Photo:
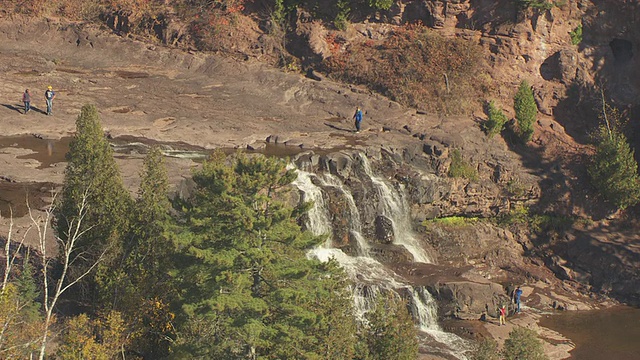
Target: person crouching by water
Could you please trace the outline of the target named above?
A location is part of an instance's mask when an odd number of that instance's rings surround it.
[[[31,95],[30,94],[29,89],[26,89],[24,93],[23,94],[22,100],[24,104],[24,114],[28,113],[30,110]]]
[[[360,107],[357,107],[356,111],[353,117],[353,118],[355,121],[356,133],[359,133],[360,131],[360,127],[363,115],[361,110]]]

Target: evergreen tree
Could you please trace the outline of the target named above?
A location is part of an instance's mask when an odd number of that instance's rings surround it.
[[[260,157],[249,158],[239,154],[228,165],[223,154],[215,153],[193,177],[197,187],[193,197],[184,204],[183,230],[176,239],[176,245],[181,251],[176,261],[180,268],[174,273],[181,281],[181,305],[182,311],[179,344],[175,354],[176,358],[201,358],[232,359],[259,358],[306,359],[351,358],[355,341],[351,302],[344,273],[333,263],[323,263],[306,259],[304,251],[323,240],[301,231],[297,223],[297,212],[277,199],[296,176],[294,171],[285,169],[285,163],[276,159]]]
[[[30,261],[29,251],[28,250],[25,257],[23,260],[22,272],[16,280],[16,284],[19,295],[23,303],[21,310],[22,315],[27,322],[41,321],[41,312],[40,314],[41,305],[38,301],[40,294],[36,281],[34,268]]]
[[[588,169],[591,180],[593,184],[603,197],[621,209],[637,204],[640,200],[640,178],[638,174],[638,165],[634,156],[634,152],[630,147],[627,138],[622,131],[623,120],[617,110],[605,104],[603,110],[602,117],[604,123],[600,125],[596,134],[596,153]]]
[[[55,220],[54,227],[58,237],[64,241],[70,237],[70,224],[80,224],[82,235],[73,252],[83,254],[69,271],[82,273],[101,257],[105,260],[93,279],[102,282],[111,280],[104,277],[105,272],[122,251],[121,237],[126,228],[126,214],[130,208],[131,198],[124,186],[109,144],[104,137],[97,109],[92,105],[84,105],[76,121],[76,134],[71,142],[67,158],[68,164],[65,170],[65,175],[61,199],[55,210]],[[88,208],[80,222],[78,217],[80,207],[84,203]],[[92,288],[90,295],[96,295],[96,289]]]
[[[536,120],[537,108],[531,87],[525,79],[520,84],[520,85],[516,94],[514,97],[514,106],[520,139],[525,143],[531,140],[534,131],[533,126]]]
[[[405,301],[401,299],[394,293],[379,294],[374,310],[366,314],[367,323],[363,325],[359,335],[364,346],[358,353],[356,359],[367,360],[415,360],[418,353],[417,330]]]
[[[169,339],[172,335],[172,327],[170,323],[174,316],[165,308],[175,295],[174,286],[168,274],[171,263],[170,257],[173,253],[173,245],[166,234],[170,220],[169,212],[171,206],[168,196],[168,180],[162,153],[158,147],[152,147],[144,161],[138,195],[131,214],[131,225],[125,240],[122,264],[115,270],[122,281],[119,286],[116,310],[121,311],[129,325],[138,327],[132,342],[136,352],[144,355],[148,358],[161,358],[168,354]]]
[[[472,357],[472,360],[500,360],[498,349],[498,345],[496,341],[490,338],[484,340],[478,344]]]
[[[505,341],[503,351],[504,360],[548,360],[548,357],[544,353],[542,342],[538,338],[536,333],[532,330],[521,327],[517,327],[510,332],[509,336]]]

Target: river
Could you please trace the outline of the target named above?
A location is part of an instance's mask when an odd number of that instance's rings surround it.
[[[588,311],[569,311],[543,316],[540,321],[540,325],[557,331],[575,343],[576,347],[571,353],[571,359],[586,360],[640,360],[640,309],[628,307],[617,307],[611,309]]]

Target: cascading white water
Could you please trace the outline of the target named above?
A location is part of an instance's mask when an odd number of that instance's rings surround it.
[[[404,197],[402,192],[397,191],[390,186],[381,178],[373,174],[368,160],[365,155],[359,154],[364,171],[371,179],[379,194],[381,211],[383,215],[391,220],[395,238],[394,244],[403,245],[413,256],[415,262],[432,263],[431,259],[415,237],[412,228],[408,204]]]
[[[327,209],[325,205],[322,190],[319,186],[314,185],[311,178],[317,175],[301,170],[297,170],[298,175],[296,179],[293,183],[303,194],[302,201],[307,202],[313,201],[314,205],[308,212],[309,222],[307,225],[308,229],[315,235],[326,235],[328,236],[327,240],[323,243],[322,247],[328,248],[331,247],[332,235],[332,225],[330,221]]]
[[[324,174],[321,181],[324,186],[328,186],[338,189],[347,201],[349,208],[351,220],[349,225],[350,227],[349,232],[355,239],[358,246],[357,253],[358,256],[368,256],[368,252],[370,247],[367,241],[362,235],[362,227],[360,213],[357,207],[350,191],[346,189],[340,179],[331,174]]]
[[[356,239],[361,250],[357,256],[349,256],[339,249],[332,248],[325,246],[310,250],[306,256],[324,261],[336,260],[354,282],[353,291],[355,316],[360,321],[364,321],[366,313],[372,309],[377,295],[382,291],[398,291],[402,289],[406,289],[405,293],[409,294],[414,315],[420,329],[445,347],[444,351],[460,360],[466,360],[463,349],[467,348],[465,341],[454,334],[447,333],[442,330],[437,322],[437,306],[431,294],[422,288],[416,289],[400,276],[376,260],[367,255],[368,244],[361,234],[361,226],[360,214],[349,189],[336,177],[330,174],[325,174],[317,178],[322,186],[332,187],[339,190],[345,197],[349,205],[351,218],[350,231]],[[322,189],[311,181],[312,174],[298,170],[298,179],[293,184],[305,194],[303,199],[313,200],[314,204],[310,212],[308,228],[316,235],[326,234],[328,226],[331,233],[331,224],[328,219],[328,211],[322,197],[323,193]],[[407,207],[387,207],[386,211],[406,211]],[[391,214],[384,214],[393,220],[402,217]],[[381,201],[384,196],[381,190]],[[311,224],[316,221],[322,224]],[[393,193],[387,186],[388,192]],[[386,185],[382,180],[377,180]]]

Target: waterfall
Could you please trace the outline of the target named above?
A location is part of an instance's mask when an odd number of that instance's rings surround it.
[[[307,202],[313,202],[313,206],[308,212],[309,221],[306,227],[315,235],[326,235],[328,236],[327,240],[323,243],[322,247],[331,247],[332,235],[332,225],[329,219],[328,212],[324,203],[323,193],[321,188],[313,184],[312,178],[317,175],[301,170],[297,170],[298,176],[293,182],[293,185],[303,192],[302,201]]]
[[[415,237],[412,228],[408,203],[404,197],[403,193],[391,188],[383,179],[373,174],[368,160],[365,155],[360,154],[361,163],[366,174],[369,176],[377,190],[380,198],[380,203],[382,214],[391,220],[395,238],[394,243],[405,247],[413,256],[415,262],[430,263],[432,262],[430,258]]]
[[[324,174],[322,181],[322,185],[336,188],[345,198],[349,206],[350,216],[351,220],[349,225],[350,227],[349,232],[355,239],[358,246],[358,256],[368,256],[368,251],[370,247],[367,241],[362,235],[362,227],[360,213],[350,191],[344,187],[343,183],[335,176],[331,174]]]
[[[358,209],[349,189],[336,177],[330,174],[316,175],[298,170],[298,178],[293,184],[304,193],[303,200],[307,201],[311,200],[315,203],[309,212],[307,227],[316,235],[331,233],[331,225],[323,195],[322,187],[331,187],[338,190],[347,199],[351,218],[350,231],[357,241],[359,247],[358,256],[349,256],[339,249],[331,248],[329,243],[309,251],[306,256],[323,261],[328,261],[333,258],[337,261],[353,281],[352,291],[355,315],[358,321],[365,321],[365,314],[371,310],[375,304],[376,298],[382,291],[400,291],[408,295],[413,317],[417,321],[419,329],[436,341],[437,346],[427,346],[431,351],[448,354],[460,360],[466,360],[465,351],[468,347],[465,341],[456,335],[444,332],[437,322],[437,305],[430,293],[423,288],[415,288],[399,275],[386,267],[378,261],[368,256],[368,244],[361,234],[362,226]],[[379,189],[383,187],[387,190],[380,190],[381,202],[388,203],[382,206],[389,216],[394,211],[406,211],[408,207],[396,205],[403,203],[398,197],[383,181],[379,179],[373,182]],[[393,214],[395,221],[404,224],[399,220],[406,214]],[[400,226],[397,231],[412,234],[410,229],[404,229]],[[425,253],[422,258],[414,254],[415,259],[428,260]],[[383,200],[384,194],[393,201]],[[370,169],[368,175],[372,178]],[[312,178],[318,181],[313,182]]]

